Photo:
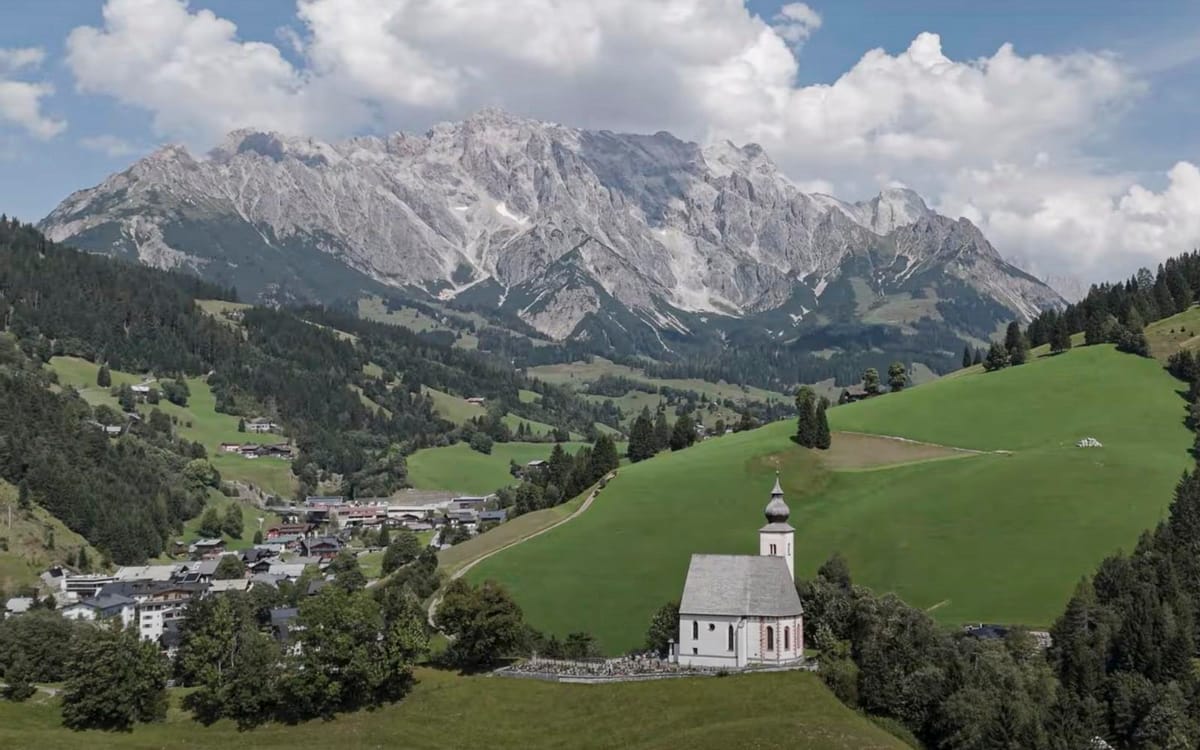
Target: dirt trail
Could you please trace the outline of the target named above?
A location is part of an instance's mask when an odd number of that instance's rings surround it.
[[[492,556],[550,531],[577,518],[589,509],[602,487],[598,484],[585,499],[578,509],[568,516],[557,521],[552,524],[483,554],[470,561],[454,571],[447,580],[447,584],[462,577],[476,565]],[[430,625],[436,628],[434,617],[437,607],[440,603],[445,585],[431,599],[427,609],[427,618]],[[616,477],[619,472],[613,471],[605,477],[602,484],[606,485]]]

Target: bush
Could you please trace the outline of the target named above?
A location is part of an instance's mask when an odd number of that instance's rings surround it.
[[[479,432],[475,432],[470,439],[469,446],[471,449],[486,455],[491,453],[493,445],[493,439],[486,434]]]

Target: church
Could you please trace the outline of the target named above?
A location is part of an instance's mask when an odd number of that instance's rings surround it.
[[[794,528],[787,522],[790,514],[777,476],[765,514],[767,522],[759,531],[759,555],[729,555],[695,554],[691,558],[680,606],[679,638],[672,647],[671,660],[685,667],[740,669],[750,666],[787,665],[803,660],[803,609],[794,584]]]

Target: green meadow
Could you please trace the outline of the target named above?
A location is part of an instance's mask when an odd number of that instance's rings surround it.
[[[508,585],[533,625],[562,635],[579,629],[592,631],[610,654],[641,645],[650,615],[665,602],[679,597],[691,553],[756,553],[756,533],[775,471],[779,469],[797,532],[797,576],[810,576],[833,551],[846,555],[856,581],[880,591],[894,591],[948,625],[984,621],[1046,626],[1057,616],[1078,579],[1114,550],[1132,547],[1140,533],[1162,518],[1179,474],[1191,464],[1180,385],[1155,363],[1104,346],[1083,348],[994,373],[966,374],[829,411],[833,429],[901,437],[988,452],[937,460],[876,459],[877,446],[895,441],[859,441],[835,434],[835,450],[825,455],[793,445],[791,420],[706,442],[624,468],[588,512],[571,522],[485,560],[468,574],[473,581],[495,578]],[[1073,444],[1082,437],[1096,437],[1105,447],[1081,450]],[[839,455],[838,437],[863,456]]]
[[[161,399],[156,407],[140,403],[137,410],[145,416],[155,407],[177,420],[179,436],[204,444],[211,461],[225,479],[241,481],[255,486],[267,493],[291,497],[295,484],[289,463],[275,459],[248,460],[240,456],[221,452],[220,444],[224,442],[237,443],[247,442],[266,443],[285,442],[285,437],[273,434],[251,434],[237,431],[238,417],[217,412],[214,394],[202,378],[193,377],[186,380],[190,393],[187,406],[180,407]],[[119,410],[116,398],[109,394],[109,389],[95,385],[99,366],[89,361],[73,357],[53,357],[49,366],[58,376],[60,385],[74,387],[86,401],[94,405],[104,404]],[[111,374],[113,386],[142,383],[145,378],[140,375],[113,370]]]
[[[522,466],[535,459],[547,459],[553,449],[552,443],[495,443],[490,454],[483,454],[473,450],[466,444],[460,442],[449,446],[419,450],[407,458],[409,483],[417,489],[440,490],[477,494],[485,494],[516,481],[509,471],[510,461],[515,461]],[[572,454],[584,443],[564,443],[563,448]]]
[[[282,748],[335,746],[341,748],[482,748],[540,750],[619,748],[637,750],[686,748],[704,750],[744,747],[748,737],[759,750],[802,747],[814,750],[899,750],[907,746],[838,701],[812,673],[783,673],[587,686],[479,676],[468,677],[427,669],[418,669],[416,688],[396,705],[293,726],[271,725],[240,733],[228,720],[204,728],[178,707],[182,692],[174,691],[166,722],[139,726],[131,732],[73,732],[61,727],[57,701],[43,693],[23,704],[0,701],[0,748],[50,750],[85,747],[97,750],[146,750],[171,747],[206,748]]]

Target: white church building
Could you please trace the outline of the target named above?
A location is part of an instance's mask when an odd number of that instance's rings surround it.
[[[783,499],[783,493],[777,478],[765,511],[767,524],[759,530],[759,556],[694,554],[691,559],[680,607],[679,638],[672,647],[671,660],[682,666],[739,669],[754,665],[786,665],[803,660],[803,609],[794,584],[794,529],[788,522],[790,511]]]

